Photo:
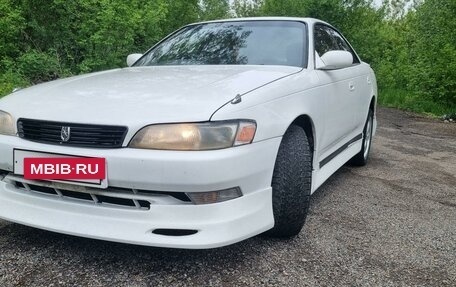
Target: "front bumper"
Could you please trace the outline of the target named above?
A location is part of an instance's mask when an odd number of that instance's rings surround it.
[[[110,187],[175,192],[196,192],[221,190],[234,187],[241,187],[243,197],[221,203],[205,205],[152,203],[149,210],[139,210],[101,206],[94,203],[65,199],[20,189],[6,179],[0,180],[0,218],[10,221],[52,231],[73,235],[105,240],[151,246],[181,248],[213,248],[231,244],[256,235],[273,227],[274,223],[272,210],[271,181],[276,156],[281,138],[276,138],[244,146],[222,150],[193,152],[157,151],[130,149],[97,150],[47,145],[30,142],[14,137],[0,135],[0,169],[13,172],[13,152],[14,148],[49,153],[57,153],[78,156],[105,157],[107,162],[108,182]],[[156,229],[183,229],[198,230],[196,234],[184,236],[168,236],[151,233]]]

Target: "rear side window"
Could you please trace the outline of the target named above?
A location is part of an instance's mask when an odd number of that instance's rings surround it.
[[[361,62],[353,50],[343,37],[342,37],[340,33],[333,29],[325,25],[315,25],[315,32],[314,36],[315,40],[315,49],[319,56],[321,56],[329,51],[338,50],[344,50],[350,52],[353,56],[353,64],[357,64]]]

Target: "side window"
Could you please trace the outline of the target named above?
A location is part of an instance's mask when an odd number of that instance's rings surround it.
[[[356,64],[360,63],[359,59],[349,45],[345,40],[338,32],[331,28],[327,26],[323,25],[315,25],[315,49],[319,56],[321,56],[325,53],[329,51],[336,50],[344,50],[349,52],[353,55],[353,59],[354,59],[353,63]]]
[[[339,49],[333,38],[328,32],[324,26],[318,25],[319,26],[315,26],[315,49],[319,56],[321,56],[327,52],[330,51]]]
[[[353,59],[354,59],[353,63],[356,64],[361,63],[353,50],[341,35],[336,31],[335,30],[328,27],[325,28],[330,32],[332,38],[334,39],[337,44],[339,50],[344,50],[351,53],[353,55]]]

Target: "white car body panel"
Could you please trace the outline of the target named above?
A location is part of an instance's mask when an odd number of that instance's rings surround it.
[[[128,132],[120,149],[97,149],[52,145],[28,141],[15,136],[0,135],[0,169],[10,174],[0,176],[0,218],[26,225],[68,234],[113,241],[152,246],[182,248],[210,248],[228,245],[259,234],[274,226],[271,180],[279,146],[288,127],[298,118],[304,117],[311,122],[314,154],[313,158],[312,193],[346,162],[361,150],[363,130],[370,104],[375,102],[377,91],[375,75],[368,64],[363,63],[339,70],[315,70],[313,26],[317,23],[325,23],[315,19],[263,17],[222,21],[280,20],[305,22],[309,31],[308,68],[281,66],[173,66],[125,68],[79,76],[43,84],[19,91],[0,100],[0,110],[10,113],[16,121],[20,118],[87,124],[128,126]],[[244,196],[230,201],[202,206],[164,201],[158,198],[148,211],[103,206],[76,200],[70,200],[18,189],[12,177],[14,162],[13,149],[78,156],[106,158],[109,186],[118,188],[187,193],[213,191],[239,187]],[[167,151],[132,149],[128,145],[133,136],[143,127],[153,124],[183,122],[223,121],[234,119],[249,119],[257,121],[257,130],[252,144],[220,150],[206,151]],[[176,237],[151,234],[157,228],[198,230],[197,234]],[[236,96],[240,96],[240,101],[231,102]]]
[[[59,201],[45,196],[15,191],[10,185],[0,182],[2,196],[0,201],[1,217],[20,224],[66,234],[132,244],[191,249],[212,248],[228,245],[256,235],[273,227],[272,207],[269,197],[271,197],[271,188],[243,196],[243,200],[234,200],[213,205],[183,207],[176,205],[158,205],[148,213],[140,213],[129,210],[102,208],[72,201]],[[150,231],[165,226],[169,228],[184,229],[193,228],[201,231],[194,235],[177,237],[156,235]]]
[[[128,140],[141,128],[152,123],[195,122],[209,120],[215,110],[239,94],[243,94],[270,82],[300,71],[300,68],[292,67],[242,66],[208,66],[203,68],[198,66],[189,66],[177,67],[147,67],[119,69],[64,79],[46,83],[16,92],[13,96],[8,96],[1,100],[0,110],[7,110],[16,120],[20,117],[24,118],[72,122],[77,118],[78,123],[101,124],[111,125],[114,117],[117,125],[129,126]],[[54,108],[48,109],[51,101]]]

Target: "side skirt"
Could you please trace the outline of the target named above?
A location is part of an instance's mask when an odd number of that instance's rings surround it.
[[[356,142],[362,139],[364,135],[360,134],[358,135],[345,144],[328,156],[319,163],[319,168],[321,169],[333,159],[343,152],[344,151],[351,145]]]
[[[312,189],[312,193],[316,191],[326,180],[355,155],[361,150],[362,146],[362,134],[359,134],[324,159],[319,163],[319,170],[313,171]]]

